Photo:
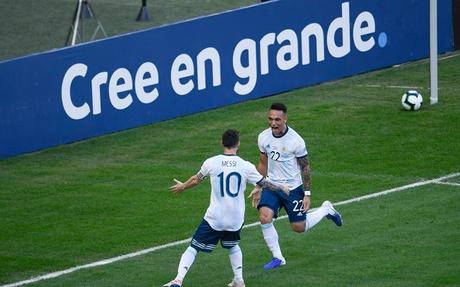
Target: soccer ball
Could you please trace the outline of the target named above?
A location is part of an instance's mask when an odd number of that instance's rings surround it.
[[[413,90],[409,90],[402,95],[401,103],[404,109],[410,111],[416,111],[420,109],[422,105],[423,101],[423,98],[421,94],[417,91]]]

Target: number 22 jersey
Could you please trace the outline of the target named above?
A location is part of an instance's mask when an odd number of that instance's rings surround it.
[[[267,177],[272,181],[283,184],[288,184],[290,190],[293,190],[302,184],[302,180],[300,170],[297,159],[307,156],[308,154],[304,140],[300,136],[300,135],[288,126],[286,132],[279,136],[274,136],[270,127],[269,128],[261,132],[258,137],[258,145],[260,152],[266,154],[268,159],[267,164]]]

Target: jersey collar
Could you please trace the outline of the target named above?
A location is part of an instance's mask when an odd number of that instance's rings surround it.
[[[272,136],[276,138],[280,138],[287,134],[288,130],[289,132],[289,128],[286,124],[286,129],[284,133],[280,135],[276,136],[278,135],[274,135],[272,132]]]

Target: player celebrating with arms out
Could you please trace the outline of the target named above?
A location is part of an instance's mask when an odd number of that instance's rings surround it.
[[[190,177],[185,183],[175,180],[176,184],[170,187],[171,191],[178,194],[189,188],[196,186],[209,176],[211,183],[211,189],[210,204],[201,223],[193,236],[191,244],[186,250],[181,257],[176,278],[162,287],[181,287],[183,279],[193,263],[198,252],[212,252],[219,240],[223,248],[229,249],[230,262],[234,273],[234,278],[228,287],[244,287],[242,263],[242,253],[238,244],[240,239],[240,232],[243,226],[245,210],[245,202],[244,193],[247,181],[262,188],[278,192],[283,189],[287,195],[290,189],[285,185],[275,183],[262,176],[253,164],[240,158],[237,154],[240,144],[238,130],[227,130],[222,136],[223,154],[212,157],[206,160],[197,174]]]
[[[265,265],[264,269],[268,270],[287,264],[282,254],[278,239],[278,234],[273,224],[273,218],[276,218],[281,207],[286,210],[292,229],[296,232],[302,233],[310,229],[318,223],[325,217],[332,220],[338,226],[342,226],[342,219],[340,213],[336,211],[330,202],[326,201],[314,211],[307,213],[310,207],[311,184],[308,154],[304,140],[291,127],[287,126],[287,107],[281,103],[273,103],[268,112],[268,118],[269,128],[261,132],[258,137],[258,145],[260,152],[258,171],[272,181],[289,186],[290,192],[289,197],[281,192],[268,192],[264,189],[256,187],[251,193],[253,200],[253,207],[257,206],[264,239],[273,256],[272,260]]]

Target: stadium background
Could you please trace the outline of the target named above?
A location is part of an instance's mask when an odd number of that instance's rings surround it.
[[[429,1],[420,2],[391,0],[384,3],[359,1],[346,2],[336,1],[324,3],[312,1],[274,1],[169,25],[77,46],[48,52],[1,63],[0,74],[0,88],[4,94],[1,112],[0,129],[10,130],[0,138],[0,157],[10,156],[164,120],[278,93],[426,57],[429,53]],[[443,1],[438,4],[439,16],[438,51],[443,52],[452,50],[452,9],[450,1]],[[415,16],[423,21],[413,21],[405,16],[405,10],[411,10]],[[304,33],[314,33],[314,37],[298,37]],[[264,49],[264,40],[270,47]],[[310,5],[316,9],[306,9]]]

